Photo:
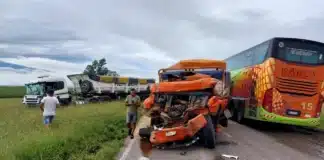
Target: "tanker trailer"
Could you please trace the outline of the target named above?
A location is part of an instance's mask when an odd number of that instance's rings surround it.
[[[110,99],[118,99],[122,97],[126,97],[129,93],[132,88],[136,90],[141,99],[144,99],[149,96],[149,89],[151,85],[155,83],[155,79],[143,79],[127,77],[101,76],[93,75],[93,76],[85,74],[75,74],[66,76],[71,80],[75,87],[75,91],[79,97],[85,98],[87,99],[91,98],[91,101]]]
[[[84,100],[90,102],[96,102],[110,100],[116,97],[113,89],[114,85],[113,81],[110,82],[107,77],[109,76],[104,76],[105,78],[100,77],[102,76],[92,76],[85,74],[74,74],[72,75],[67,75],[67,76],[72,82],[74,86],[74,90],[75,94],[79,99]]]

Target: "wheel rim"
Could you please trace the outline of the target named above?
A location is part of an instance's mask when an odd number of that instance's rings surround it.
[[[237,120],[239,123],[242,119],[242,111],[239,111],[237,114]]]

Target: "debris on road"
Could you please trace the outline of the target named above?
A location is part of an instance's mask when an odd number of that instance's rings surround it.
[[[231,155],[223,154],[222,153],[222,157],[224,157],[232,159],[232,158],[238,160],[238,158],[240,157]]]
[[[145,157],[141,157],[137,160],[151,160],[149,158]]]
[[[181,152],[180,151],[180,155],[184,156],[188,153],[185,151]]]

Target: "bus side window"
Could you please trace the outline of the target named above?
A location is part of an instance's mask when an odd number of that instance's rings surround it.
[[[230,86],[231,82],[230,72],[225,72],[225,85],[226,87]]]
[[[253,48],[253,55],[254,53],[253,60],[253,65],[262,63],[266,58],[267,55],[270,42],[271,41],[267,41],[263,43],[262,43],[257,46]]]
[[[226,62],[228,66],[228,70],[230,70],[234,69],[233,63],[233,59],[231,58],[227,60],[226,61]]]

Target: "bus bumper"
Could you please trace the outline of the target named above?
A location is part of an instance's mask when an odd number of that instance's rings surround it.
[[[272,113],[271,113],[267,111],[262,107],[258,107],[259,109],[259,119],[263,121],[278,123],[286,124],[290,125],[294,125],[299,126],[316,128],[320,126],[320,117],[318,118],[309,118],[305,119],[289,117],[286,117]]]

